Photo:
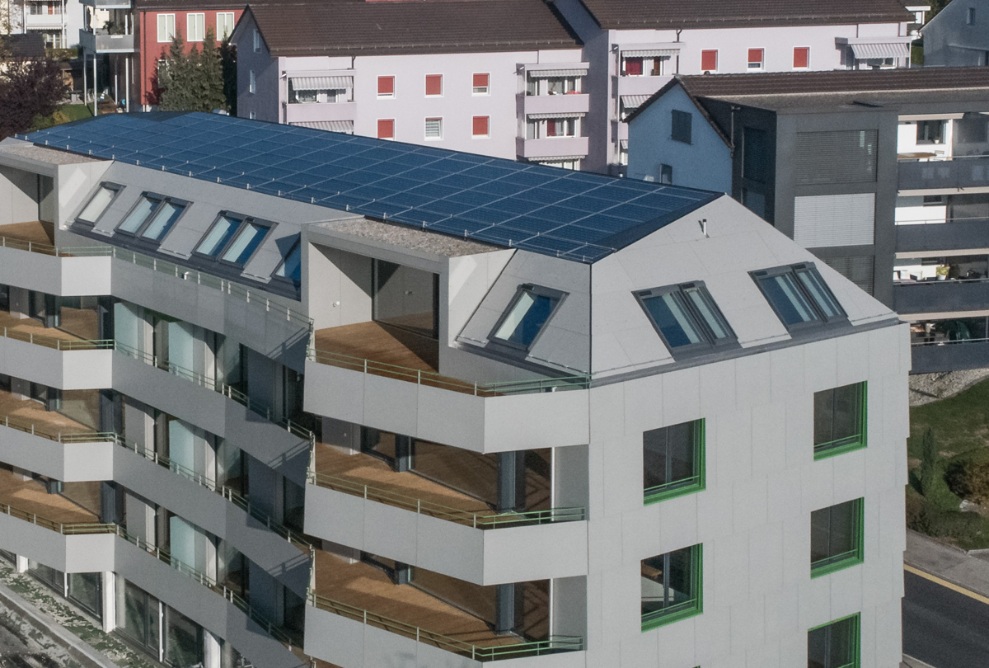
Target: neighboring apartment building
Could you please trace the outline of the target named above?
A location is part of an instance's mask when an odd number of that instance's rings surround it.
[[[554,3],[585,45],[583,58],[591,67],[584,86],[591,100],[585,123],[590,143],[584,169],[624,173],[628,150],[627,126],[621,121],[677,74],[790,72],[795,71],[903,67],[910,64],[910,42],[915,38],[916,14],[924,15],[921,7],[909,13],[898,0],[882,0],[865,4],[851,0],[828,1],[799,0],[783,3],[767,3],[754,0],[734,0],[722,3],[632,3],[621,0],[558,0]]]
[[[493,660],[514,668],[850,666],[885,668],[900,662],[908,333],[893,313],[733,200],[717,193],[567,171],[431,148],[205,114],[108,116],[0,143],[0,301],[5,325],[0,343],[0,550],[22,570],[28,570],[170,665],[231,666],[241,657],[266,668],[310,665],[476,667]]]
[[[182,35],[186,54],[194,48],[201,49],[207,32],[211,30],[218,44],[231,35],[244,6],[228,0],[198,0],[192,3],[181,0],[81,0],[86,7],[86,27],[79,35],[86,62],[87,90],[92,91],[93,99],[107,91],[126,111],[153,108],[157,103],[156,74],[161,57],[167,53],[176,34]]]
[[[989,0],[961,0],[949,3],[923,28],[924,66],[989,66]]]
[[[14,4],[19,5],[21,16],[20,23],[24,32],[39,33],[44,38],[46,49],[66,49],[78,45],[79,31],[83,25],[83,12],[81,0],[9,0]]]
[[[436,0],[421,2],[362,0],[335,0],[331,2],[251,3],[233,35],[238,54],[238,116],[426,145],[578,169],[587,153],[588,140],[582,123],[590,102],[581,85],[588,68],[581,60],[580,46],[548,4],[540,0],[493,0],[482,3]]]
[[[914,324],[914,372],[936,371],[989,365],[989,294],[986,290],[989,267],[984,241],[989,225],[989,82],[984,70],[969,68],[917,68],[911,70],[763,75],[758,81],[739,75],[677,78],[629,118],[633,144],[628,176],[727,192]],[[944,346],[955,340],[979,345]],[[933,284],[940,272],[942,278],[959,279]]]

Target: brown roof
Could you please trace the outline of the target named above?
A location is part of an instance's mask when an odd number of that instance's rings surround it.
[[[243,9],[247,0],[135,0],[135,6],[138,11],[146,11],[161,10],[180,11],[219,10],[226,10],[235,11]]]
[[[801,25],[909,22],[914,18],[898,0],[759,0],[581,0],[600,26],[606,29],[628,29],[651,28],[657,29],[724,28],[771,25],[780,26]]]
[[[248,6],[272,55],[376,55],[422,53],[486,52],[579,47],[579,43],[553,9],[544,0],[419,0],[366,2],[362,0],[279,0],[269,1]]]

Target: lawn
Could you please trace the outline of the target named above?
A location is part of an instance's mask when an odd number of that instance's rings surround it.
[[[984,452],[989,453],[989,379],[976,384],[954,397],[911,408],[910,413],[911,424],[908,445],[908,453],[911,458],[920,458],[921,439],[928,428],[932,430],[939,450],[945,457],[950,458],[967,453],[974,455]]]

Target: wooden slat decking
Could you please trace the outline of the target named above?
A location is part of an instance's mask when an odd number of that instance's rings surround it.
[[[31,222],[9,224],[0,226],[0,237],[5,237],[22,241],[50,245],[54,245],[54,230],[52,224],[39,221],[33,221]]]
[[[24,480],[9,469],[0,466],[0,501],[22,511],[36,514],[42,518],[63,524],[86,523],[96,523],[100,520],[97,515],[62,495],[48,493],[42,483],[35,480]],[[99,497],[99,482],[90,483],[74,483],[74,495],[90,505],[91,499]]]
[[[0,328],[26,335],[32,334],[36,336],[67,341],[80,342],[97,339],[97,317],[95,312],[87,309],[62,309],[63,328],[47,328],[39,321],[33,318],[22,318],[0,310]],[[79,334],[90,334],[91,336],[83,336]]]
[[[404,330],[374,322],[364,322],[343,326],[323,329],[315,332],[315,349],[402,367],[415,370],[436,372],[438,364],[438,341],[414,334]]]

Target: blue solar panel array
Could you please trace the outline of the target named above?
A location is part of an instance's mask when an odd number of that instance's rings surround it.
[[[458,237],[591,263],[641,238],[719,196],[710,192],[596,175],[421,146],[202,113],[151,113],[107,116],[39,131],[23,137],[36,144],[164,171],[363,215]]]

